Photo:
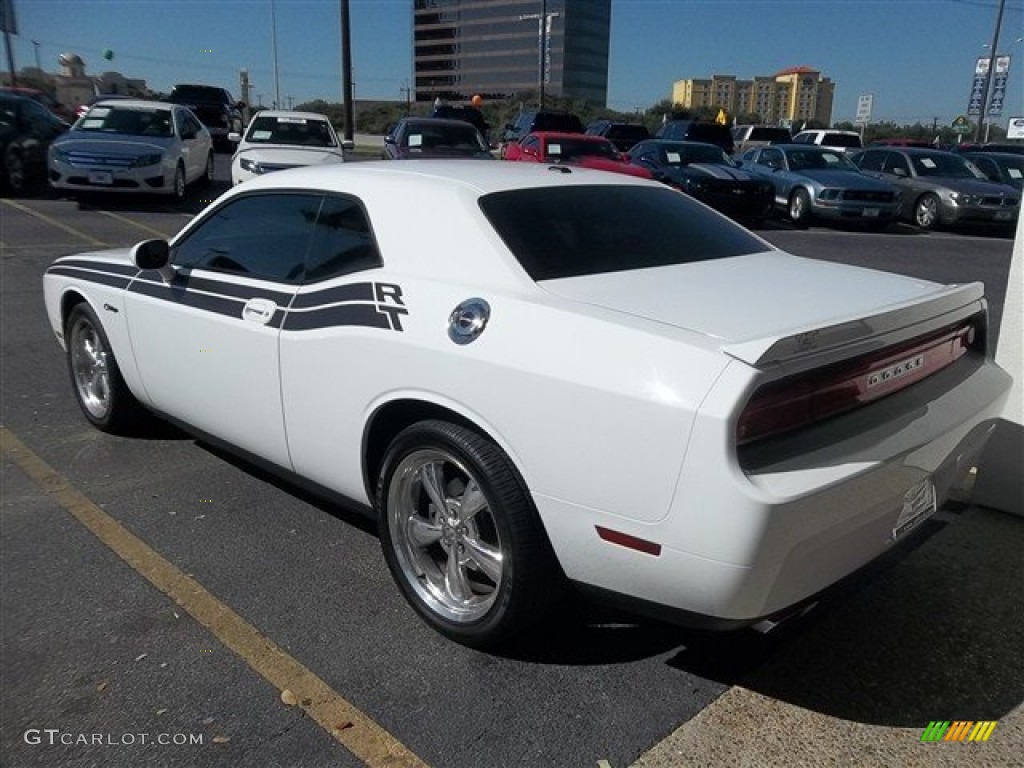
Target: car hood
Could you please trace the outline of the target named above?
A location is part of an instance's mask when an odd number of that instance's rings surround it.
[[[91,133],[84,135],[80,132],[71,131],[55,141],[54,145],[65,151],[135,156],[143,152],[164,151],[176,144],[176,138],[131,136],[116,134]]]
[[[816,169],[807,169],[798,171],[792,171],[792,173],[810,178],[827,187],[837,187],[887,191],[892,189],[891,185],[884,181],[870,177],[854,170]]]
[[[943,291],[948,287],[909,277],[795,256],[782,251],[768,250],[762,253],[671,266],[540,281],[541,287],[559,296],[673,326],[709,337],[723,346],[768,337],[783,337],[804,330],[855,320],[905,302],[916,301]]]
[[[244,157],[257,162],[277,165],[302,166],[338,162],[342,160],[341,148],[273,146],[251,146],[240,148],[234,158]]]
[[[673,181],[680,182],[688,178],[711,178],[730,181],[752,181],[755,177],[749,172],[743,169],[714,163],[691,163],[684,166],[665,166],[663,170],[666,177]]]
[[[985,196],[1008,195],[1012,197],[1017,197],[1017,190],[1007,185],[985,179],[976,179],[927,176],[929,177],[916,177],[916,181],[936,190],[949,190],[960,193]]]

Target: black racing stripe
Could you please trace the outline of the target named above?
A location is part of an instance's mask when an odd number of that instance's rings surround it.
[[[113,274],[133,276],[139,272],[139,268],[133,265],[111,263],[81,259],[70,258],[65,260],[58,261],[52,265],[51,269],[63,267],[80,267]]]
[[[262,298],[270,300],[281,306],[287,306],[294,294],[242,284],[195,276],[188,272],[183,271],[176,274],[172,287],[178,290],[202,291],[245,301],[255,298]],[[139,273],[139,278],[155,282],[163,282],[159,272],[151,270]]]
[[[323,306],[327,304],[354,301],[374,301],[374,288],[371,282],[363,282],[343,285],[331,288],[297,295],[290,309],[303,309]]]
[[[348,304],[329,307],[307,312],[289,312],[284,322],[283,329],[296,331],[317,329],[334,326],[362,326],[390,330],[391,325],[386,314],[379,312],[374,305],[362,304]]]
[[[65,267],[61,265],[47,269],[46,274],[53,275],[59,275],[77,278],[89,282],[101,284],[123,289],[129,284],[130,278],[123,276],[115,275],[102,272],[95,272],[84,270],[74,267]]]
[[[192,307],[231,317],[241,318],[242,309],[245,302],[220,296],[215,296],[183,290],[183,286],[176,284],[170,285],[134,280],[128,289],[132,293],[136,293],[171,302],[175,304]]]

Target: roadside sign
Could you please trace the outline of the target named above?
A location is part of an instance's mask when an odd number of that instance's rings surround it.
[[[858,101],[855,123],[865,125],[870,123],[873,104],[873,94],[866,94],[859,96]]]
[[[993,86],[988,111],[989,117],[997,117],[1001,115],[1004,103],[1010,65],[1011,57],[1007,55],[998,55],[995,60],[995,66],[992,80]]]
[[[1013,117],[1008,120],[1006,139],[1024,139],[1024,117]]]
[[[971,122],[966,115],[960,115],[952,121],[952,129],[959,134],[965,134],[970,132],[972,128]]]

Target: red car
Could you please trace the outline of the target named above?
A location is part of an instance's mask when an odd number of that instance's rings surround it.
[[[575,165],[594,169],[611,171],[650,179],[654,177],[647,169],[632,165],[618,152],[610,140],[603,137],[571,133],[551,132],[533,132],[524,137],[517,143],[509,144],[506,149],[505,160],[514,161]]]

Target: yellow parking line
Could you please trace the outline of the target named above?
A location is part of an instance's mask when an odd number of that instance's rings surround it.
[[[53,218],[20,203],[3,198],[0,202],[41,220],[50,225],[71,234],[84,240],[90,244],[98,246],[109,246],[104,242],[96,239],[89,235],[75,229]]]
[[[136,227],[146,232],[154,235],[162,239],[168,239],[174,235],[168,234],[131,219],[106,210],[99,210],[98,212],[106,216],[116,220]]]
[[[0,445],[4,457],[11,460],[60,505],[130,566],[189,613],[266,680],[281,691],[288,690],[295,694],[296,705],[367,766],[427,768],[427,764],[384,729],[333,690],[327,684],[198,583],[164,558],[102,510],[29,449],[6,426],[0,425]]]

